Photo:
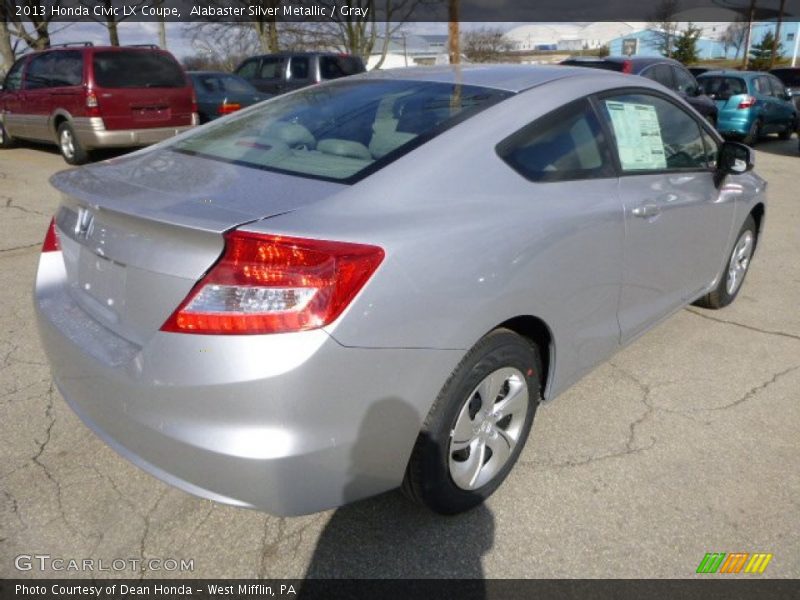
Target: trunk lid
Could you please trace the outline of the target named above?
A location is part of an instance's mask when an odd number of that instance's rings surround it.
[[[65,195],[55,218],[67,273],[67,291],[78,305],[95,320],[125,340],[141,346],[157,331],[197,282],[219,257],[224,245],[222,233],[239,225],[285,213],[329,197],[341,190],[345,185],[266,172],[164,150],[152,150],[106,163],[56,174],[50,182]]]

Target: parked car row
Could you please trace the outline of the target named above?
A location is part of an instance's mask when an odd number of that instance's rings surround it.
[[[207,122],[283,92],[364,71],[362,59],[343,54],[307,53],[258,56],[245,60],[236,71],[239,75],[214,72],[194,72],[187,74],[171,54],[152,45],[117,47],[97,47],[88,42],[53,46],[46,50],[24,55],[13,64],[0,87],[0,148],[8,148],[18,139],[57,144],[65,160],[74,165],[86,163],[94,149],[143,146],[169,138],[198,124]]]
[[[741,140],[750,145],[769,134],[776,134],[782,139],[789,139],[798,128],[798,107],[800,103],[800,68],[778,68],[769,73],[728,70],[715,70],[705,67],[688,68],[676,60],[663,57],[609,57],[601,58],[588,57],[572,58],[562,61],[562,65],[581,66],[639,75],[654,80],[677,93],[710,122],[727,138]]]

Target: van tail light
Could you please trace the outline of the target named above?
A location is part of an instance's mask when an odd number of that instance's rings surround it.
[[[622,72],[626,74],[631,74],[633,71],[633,64],[631,60],[623,60]]]
[[[753,107],[756,103],[756,98],[749,95],[744,95],[740,101],[737,107],[739,109],[747,109]]]
[[[41,251],[43,253],[58,251],[60,251],[60,246],[58,236],[55,225],[55,218],[53,217],[48,227],[44,240]]]
[[[241,105],[238,103],[230,103],[224,102],[220,106],[218,110],[218,115],[227,115],[235,112],[241,109]]]
[[[89,117],[96,117],[101,116],[100,109],[97,96],[95,92],[89,89],[86,94],[85,104],[87,111]]]
[[[375,246],[234,231],[225,235],[225,249],[220,259],[194,287],[187,297],[161,327],[161,331],[200,334],[260,334],[301,331],[322,327],[331,323],[341,314],[373,274],[384,258],[384,249]]]

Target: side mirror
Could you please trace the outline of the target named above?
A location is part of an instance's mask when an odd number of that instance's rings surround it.
[[[736,142],[726,141],[721,146],[719,152],[717,165],[718,171],[722,174],[741,174],[753,169],[755,162],[755,154],[752,148],[744,144]]]

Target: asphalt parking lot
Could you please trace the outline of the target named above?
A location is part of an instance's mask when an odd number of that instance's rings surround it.
[[[795,138],[788,142],[768,141],[758,146],[757,171],[770,182],[766,232],[737,303],[722,311],[685,309],[615,356],[554,402],[540,409],[527,447],[511,477],[484,507],[454,518],[437,517],[407,503],[397,492],[336,510],[300,518],[279,518],[198,499],[165,485],[122,459],[83,426],[53,389],[33,320],[31,289],[43,235],[59,200],[46,179],[66,165],[54,150],[30,146],[0,152],[0,577],[83,576],[306,577],[691,577],[706,552],[768,552],[774,555],[764,576],[800,577],[800,238],[800,156]],[[103,572],[17,571],[14,557],[34,554],[81,560],[193,559],[194,571]]]

